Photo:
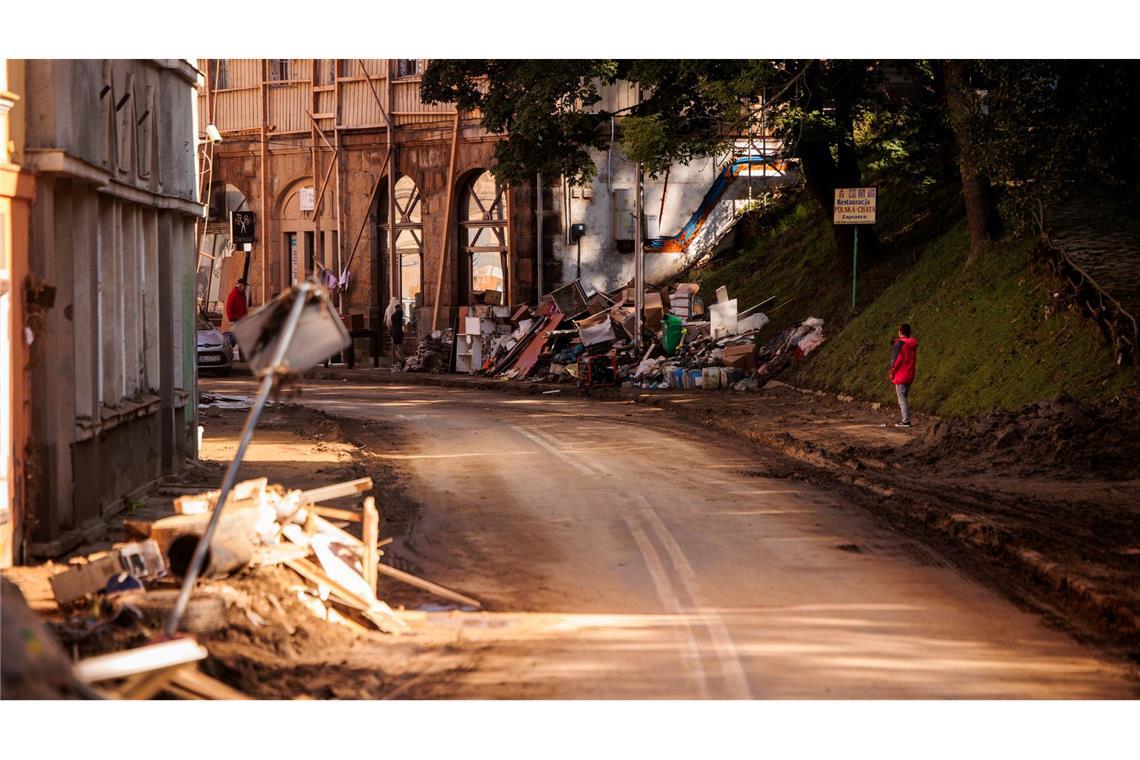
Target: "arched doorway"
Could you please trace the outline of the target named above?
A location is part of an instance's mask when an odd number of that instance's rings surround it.
[[[492,291],[500,293],[499,303],[507,303],[509,275],[508,262],[509,236],[508,231],[507,186],[484,169],[471,174],[461,186],[459,193],[457,218],[459,250],[460,286],[460,301],[470,303],[470,293]]]
[[[423,271],[423,255],[424,249],[421,193],[414,181],[408,176],[400,176],[396,181],[394,190],[395,212],[395,258],[389,255],[389,224],[387,203],[380,201],[377,215],[380,259],[390,267],[395,267],[398,273],[396,282],[399,289],[398,295],[405,314],[405,321],[409,325],[415,321],[417,305],[422,305]],[[377,195],[382,199],[386,198],[386,184]]]
[[[301,210],[304,199],[306,208],[318,202],[310,181],[307,177],[294,183],[282,194],[277,215],[280,222],[281,255],[276,276],[279,288],[283,289],[311,275],[319,263],[328,268],[335,268],[333,258],[338,244],[336,224],[328,191],[320,209],[320,224],[321,246],[318,246],[317,227],[312,210]],[[323,261],[318,261],[318,253],[323,249]],[[313,198],[306,197],[311,193]]]

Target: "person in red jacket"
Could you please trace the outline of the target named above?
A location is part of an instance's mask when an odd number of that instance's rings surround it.
[[[248,305],[245,294],[248,288],[248,283],[245,278],[240,278],[227,296],[225,307],[225,315],[230,327],[235,323],[245,317],[248,312]],[[231,331],[227,330],[223,334],[230,346],[236,346],[236,341]]]
[[[895,426],[907,428],[912,427],[909,405],[909,389],[915,378],[917,342],[911,335],[911,326],[907,323],[902,323],[899,328],[898,337],[893,344],[889,377],[896,389],[902,420]]]
[[[235,323],[245,317],[248,312],[248,306],[246,296],[248,285],[247,281],[241,277],[237,282],[228,295],[226,301],[225,308],[226,318],[231,324]]]

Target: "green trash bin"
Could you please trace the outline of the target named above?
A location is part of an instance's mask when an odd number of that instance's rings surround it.
[[[667,356],[672,356],[676,351],[681,342],[683,331],[683,322],[681,318],[670,313],[663,316],[663,333],[662,344],[664,352]]]

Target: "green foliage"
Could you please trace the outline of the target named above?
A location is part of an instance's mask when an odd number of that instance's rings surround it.
[[[1027,229],[1040,204],[1047,206],[1090,182],[1115,188],[1135,200],[1140,172],[1140,82],[1140,63],[1133,61],[1078,61],[1070,60],[972,62],[974,92],[970,94],[973,107],[964,122],[979,169],[1004,190],[1002,217],[1015,230]]]
[[[599,103],[599,86],[613,82],[617,72],[617,63],[605,60],[433,60],[425,72],[422,84],[422,97],[425,102],[455,102],[461,110],[481,110],[484,128],[493,133],[508,136],[496,145],[496,175],[510,182],[530,181],[539,170],[550,177],[564,174],[574,183],[587,183],[597,171],[587,149],[605,149],[607,134],[600,127],[610,119],[605,112],[585,110]]]

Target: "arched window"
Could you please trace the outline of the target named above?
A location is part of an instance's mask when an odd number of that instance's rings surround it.
[[[458,224],[461,255],[466,259],[467,287],[470,292],[496,291],[502,294],[501,302],[506,303],[508,237],[506,185],[498,180],[488,171],[483,171],[469,180],[460,191]]]
[[[399,296],[408,322],[413,321],[416,298],[422,289],[423,230],[421,201],[422,197],[416,183],[409,176],[401,176],[396,182],[394,192],[396,222],[395,227],[395,248],[397,256],[394,264],[399,268]],[[383,257],[387,258],[388,234],[388,210],[384,194],[381,198],[379,209],[380,247]]]

